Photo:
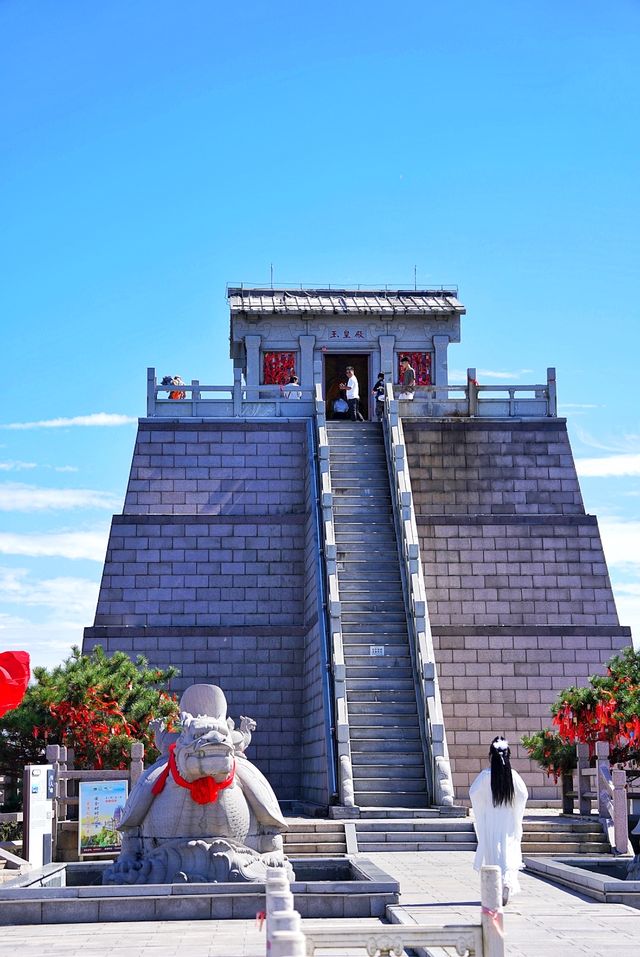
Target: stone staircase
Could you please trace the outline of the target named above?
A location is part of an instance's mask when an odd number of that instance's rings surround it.
[[[284,852],[290,857],[296,857],[313,855],[330,856],[341,856],[347,854],[346,838],[343,822],[334,820],[303,818],[297,819],[287,818],[288,831],[284,833]]]
[[[338,564],[338,579],[341,608],[351,751],[356,804],[362,807],[427,808],[430,802],[426,779],[415,692],[385,450],[380,423],[333,422],[327,424],[330,452],[330,471],[334,502],[334,517]]]
[[[475,851],[477,844],[472,819],[466,816],[439,813],[437,809],[430,811],[402,812],[402,817],[393,817],[394,809],[388,808],[377,817],[368,816],[345,824],[353,829],[351,844],[354,853],[363,855],[377,852],[438,851]],[[611,848],[597,819],[572,818],[555,816],[526,817],[524,822],[522,848],[523,856],[611,854]],[[344,821],[309,818],[287,818],[289,829],[284,836],[285,853],[291,857],[318,856],[343,856],[348,852]],[[459,808],[459,815],[465,813]]]
[[[584,818],[573,819],[567,816],[549,817],[542,816],[525,818],[523,829],[522,851],[523,855],[588,855],[611,854],[611,847],[598,819],[591,820]]]
[[[357,820],[356,827],[358,853],[417,851],[441,851],[456,850],[475,851],[477,844],[475,833],[471,819],[464,817],[451,817],[447,818],[437,818],[370,820]]]

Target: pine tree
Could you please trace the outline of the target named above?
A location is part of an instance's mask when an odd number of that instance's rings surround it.
[[[130,746],[135,740],[144,742],[146,761],[151,762],[157,756],[149,723],[153,718],[164,718],[168,725],[178,714],[177,699],[167,691],[168,682],[178,673],[176,668],[150,668],[146,658],[139,656],[133,661],[122,651],[108,657],[99,645],[89,655],[83,655],[76,646],[65,662],[50,671],[42,667],[34,668],[35,683],[29,687],[21,705],[0,719],[0,773],[12,774],[20,778],[24,764],[44,762],[46,744],[60,744],[74,749],[76,767],[80,769],[126,768],[130,761]]]

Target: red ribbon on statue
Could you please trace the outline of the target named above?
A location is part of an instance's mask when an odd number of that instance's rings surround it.
[[[220,783],[211,777],[206,775],[191,782],[183,778],[178,770],[175,758],[175,742],[169,746],[169,757],[167,765],[152,787],[152,794],[157,795],[163,791],[170,772],[177,785],[190,791],[192,800],[201,805],[216,802],[220,791],[230,786],[233,782],[235,774],[235,760],[230,775]]]
[[[21,703],[27,688],[30,676],[30,658],[28,653],[23,651],[9,651],[0,653],[0,716],[15,708]]]

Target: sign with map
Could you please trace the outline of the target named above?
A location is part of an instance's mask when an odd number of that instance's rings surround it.
[[[106,781],[79,782],[79,806],[78,849],[80,857],[89,857],[107,854],[119,853],[121,844],[121,833],[116,829],[122,818],[128,794],[128,780],[110,780]]]

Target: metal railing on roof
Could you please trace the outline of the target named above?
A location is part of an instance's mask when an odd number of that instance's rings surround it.
[[[237,282],[227,283],[226,290],[227,298],[235,292],[258,292],[267,294],[273,292],[298,291],[304,293],[330,292],[334,293],[354,292],[389,293],[409,295],[419,293],[425,295],[432,294],[458,295],[458,284],[429,285],[428,287],[408,284],[335,284],[299,283],[282,284]]]

